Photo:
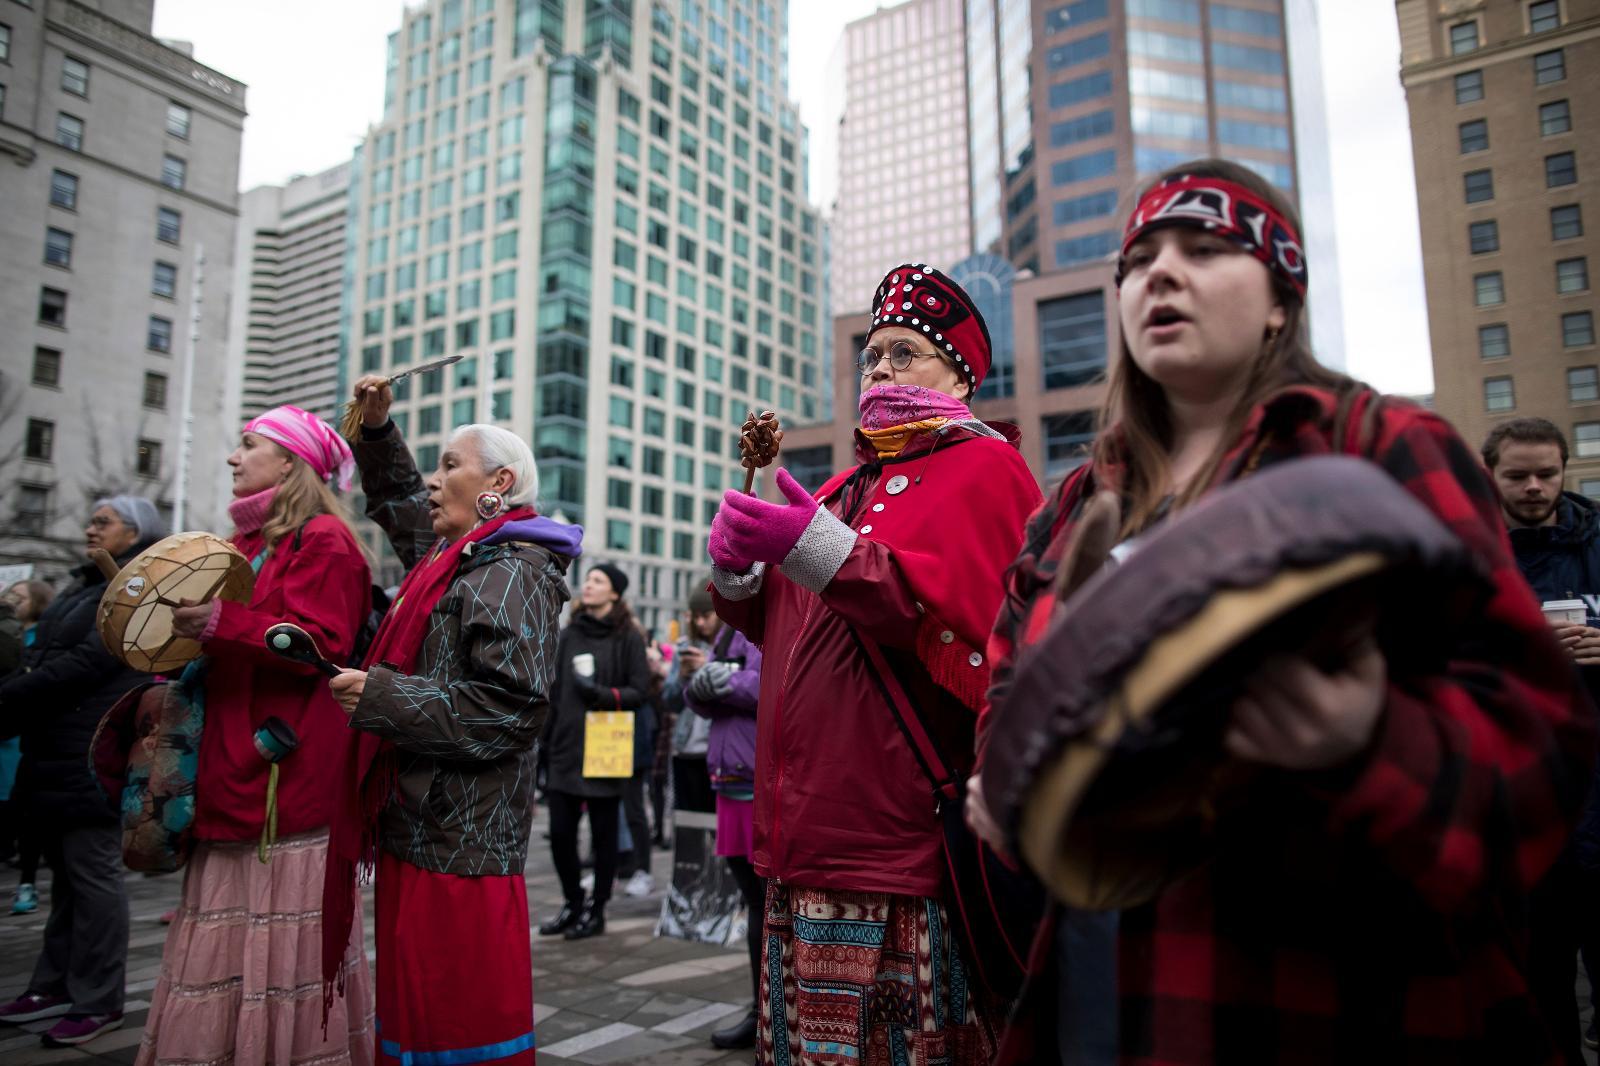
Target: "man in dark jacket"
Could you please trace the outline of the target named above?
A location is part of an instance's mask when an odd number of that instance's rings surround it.
[[[146,678],[108,653],[94,623],[106,580],[92,562],[76,571],[75,582],[45,610],[20,668],[0,680],[0,737],[22,736],[22,760],[15,790],[24,815],[38,830],[53,877],[50,913],[39,958],[25,994],[0,1008],[0,1021],[17,1024],[50,1018],[62,1019],[43,1036],[47,1047],[80,1044],[121,1025],[129,922],[118,813],[92,776],[87,755],[100,717],[122,695]],[[119,496],[97,501],[86,531],[87,549],[103,548],[122,564],[166,534],[155,505],[139,497]]]
[[[1563,489],[1569,445],[1560,429],[1545,419],[1521,418],[1499,424],[1485,441],[1481,454],[1495,481],[1517,565],[1540,601],[1581,600],[1586,610],[1584,624],[1561,619],[1552,623],[1584,680],[1592,699],[1600,705],[1600,509],[1586,497]],[[1567,853],[1549,873],[1530,903],[1530,981],[1568,1063],[1582,1064],[1578,1046],[1578,1011],[1574,990],[1574,956],[1581,950],[1592,988],[1600,953],[1600,811],[1600,777],[1597,773],[1596,786]],[[1596,1024],[1592,1019],[1582,1039],[1591,1047],[1596,1047]]]

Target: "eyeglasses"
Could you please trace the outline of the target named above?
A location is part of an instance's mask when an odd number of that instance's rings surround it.
[[[940,353],[920,351],[907,341],[901,340],[893,343],[887,352],[881,352],[870,346],[865,348],[858,354],[857,361],[858,370],[864,376],[874,370],[884,358],[888,359],[891,367],[897,371],[907,371],[915,360],[927,358],[942,359]]]

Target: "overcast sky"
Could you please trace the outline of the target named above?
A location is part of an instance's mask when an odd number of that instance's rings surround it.
[[[1393,0],[1320,0],[1323,51],[1348,369],[1386,392],[1421,393],[1432,389],[1408,120],[1398,77],[1398,39]],[[241,181],[245,189],[330,167],[346,159],[381,113],[386,36],[399,26],[403,4],[394,0],[156,0],[155,35],[193,42],[196,59],[248,85]],[[809,128],[838,120],[825,109],[827,60],[845,23],[881,7],[875,0],[802,0],[790,4],[790,86]],[[812,189],[832,186],[816,169],[831,162],[813,159]],[[1303,204],[1303,211],[1328,210],[1328,204]]]

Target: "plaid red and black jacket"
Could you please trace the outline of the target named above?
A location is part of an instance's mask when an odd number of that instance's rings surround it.
[[[1260,404],[1218,472],[1219,485],[1252,468],[1335,451],[1360,452],[1386,470],[1487,562],[1497,589],[1444,671],[1420,672],[1390,658],[1388,702],[1370,748],[1350,765],[1326,773],[1278,773],[1270,797],[1224,823],[1215,858],[1152,903],[1122,914],[1118,964],[1122,1063],[1128,1064],[1421,1062],[1542,1063],[1558,1055],[1529,991],[1524,967],[1527,893],[1560,853],[1584,801],[1594,763],[1594,713],[1513,561],[1494,489],[1476,457],[1442,419],[1410,403],[1387,399],[1375,407],[1366,439],[1336,433],[1337,397],[1327,390],[1294,386]],[[1051,578],[1089,492],[1116,486],[1116,468],[1081,468],[1063,482],[1032,517],[990,645],[993,713],[1002,715],[1015,651],[1042,636],[1055,604]],[[1418,604],[1416,625],[1429,625],[1429,605]]]

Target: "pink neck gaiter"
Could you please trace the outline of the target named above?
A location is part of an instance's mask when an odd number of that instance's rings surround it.
[[[262,528],[271,510],[271,506],[279,487],[275,485],[258,493],[232,501],[227,508],[235,526],[236,533],[246,535],[254,533]]]
[[[966,404],[950,395],[925,386],[885,384],[873,387],[862,393],[859,400],[860,426],[867,430],[880,430],[934,418],[953,420],[971,420],[974,416]]]

